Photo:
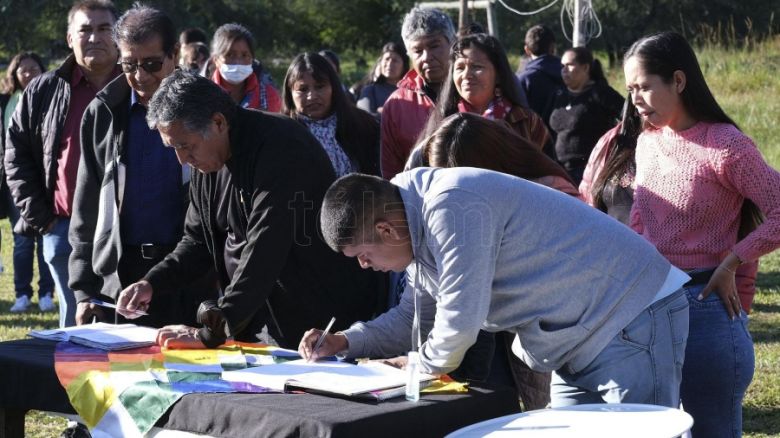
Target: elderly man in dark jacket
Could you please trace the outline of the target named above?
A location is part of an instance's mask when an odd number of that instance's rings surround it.
[[[14,229],[17,233],[31,235],[32,231],[43,234],[44,255],[57,289],[60,308],[60,327],[75,325],[76,304],[73,292],[68,286],[68,260],[71,250],[67,237],[72,209],[80,151],[79,127],[84,110],[97,93],[120,72],[116,68],[117,50],[111,39],[112,28],[118,13],[109,0],[78,1],[69,12],[67,40],[73,52],[58,69],[41,75],[28,85],[16,109],[8,130],[5,159],[8,185],[15,203],[20,210],[21,216]]]
[[[239,340],[256,340],[255,335],[264,324],[280,346],[295,347],[309,325],[324,326],[331,317],[336,317],[336,331],[379,311],[384,300],[380,292],[385,280],[378,273],[361,271],[357,263],[329,250],[317,232],[317,216],[325,191],[335,178],[329,159],[317,141],[303,126],[288,118],[240,108],[216,85],[204,78],[184,72],[175,72],[161,84],[149,105],[148,122],[159,130],[165,144],[175,149],[180,162],[196,169],[191,180],[191,202],[185,224],[185,234],[175,250],[138,282],[123,290],[118,301],[120,312],[132,318],[136,309],[144,310],[160,294],[211,266],[216,267],[224,294],[218,301],[202,303],[197,315],[204,328],[177,326],[163,328],[158,339],[164,344],[169,338],[210,347],[220,345],[229,337]]]

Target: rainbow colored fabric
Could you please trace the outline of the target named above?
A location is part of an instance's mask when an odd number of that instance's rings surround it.
[[[273,352],[279,348],[258,344],[231,343],[215,349],[181,350],[162,349],[158,346],[111,352],[90,348],[67,342],[60,342],[55,350],[55,369],[59,380],[65,389],[72,406],[90,429],[94,438],[109,437],[141,437],[150,430],[156,422],[181,396],[190,393],[271,392],[267,389],[242,382],[229,382],[221,379],[221,371],[286,360],[274,357]]]
[[[222,379],[222,372],[295,359],[280,348],[260,344],[231,342],[215,349],[199,349],[185,350],[163,349],[157,346],[110,352],[61,341],[55,349],[55,371],[75,410],[88,426],[94,438],[123,437],[143,437],[171,406],[186,393],[223,393],[240,392],[253,393],[274,392],[269,389],[242,382],[230,382]],[[466,392],[467,387],[444,376],[422,392]]]

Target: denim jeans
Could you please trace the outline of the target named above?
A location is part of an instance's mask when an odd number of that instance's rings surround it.
[[[68,241],[68,233],[70,218],[58,217],[53,229],[48,233],[43,235],[43,251],[45,260],[49,267],[53,279],[57,289],[60,311],[60,318],[59,323],[60,327],[67,327],[75,325],[75,321],[76,303],[74,293],[68,286],[68,262],[71,251],[71,247]]]
[[[43,256],[43,245],[41,236],[30,237],[15,233],[13,233],[13,270],[15,294],[17,298],[23,295],[26,295],[31,298],[33,294],[32,284],[33,276],[33,257],[37,254],[38,268],[39,272],[38,289],[39,297],[52,293],[54,289],[54,284],[48,267]],[[8,201],[9,219],[12,230],[20,216],[19,210],[14,204],[9,195]]]
[[[753,376],[755,363],[753,344],[748,328],[748,318],[744,312],[733,321],[729,318],[720,298],[716,293],[712,293],[702,301],[696,299],[705,285],[696,285],[685,288],[690,307],[690,332],[686,352],[681,391],[683,409],[693,417],[694,423],[691,433],[694,438],[740,437],[742,433],[742,401]]]
[[[587,367],[576,373],[560,370],[553,373],[551,387],[551,407],[559,407],[590,403],[639,403],[660,405],[675,408],[679,407],[681,376],[688,332],[688,303],[682,289],[650,305],[619,333],[611,341]]]

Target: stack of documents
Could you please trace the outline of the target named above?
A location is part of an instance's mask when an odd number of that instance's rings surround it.
[[[310,362],[303,360],[296,360],[272,365],[267,365],[239,370],[222,372],[223,380],[249,383],[281,392],[287,389],[301,389],[338,395],[384,399],[379,392],[391,389],[401,389],[406,385],[407,371],[377,362],[362,363],[357,365],[338,361],[328,361]],[[435,379],[434,375],[420,374],[420,382],[426,382]],[[392,391],[392,395],[402,395],[404,392]]]
[[[118,325],[102,323],[96,323],[59,329],[41,330],[30,331],[29,335],[36,338],[58,341],[68,341],[90,347],[108,351],[129,349],[147,346],[156,344],[157,329],[129,324],[122,324]]]

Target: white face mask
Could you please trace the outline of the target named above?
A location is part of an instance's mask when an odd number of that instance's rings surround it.
[[[220,74],[227,82],[235,85],[242,82],[254,72],[251,64],[246,65],[236,64],[221,64],[220,69]]]

